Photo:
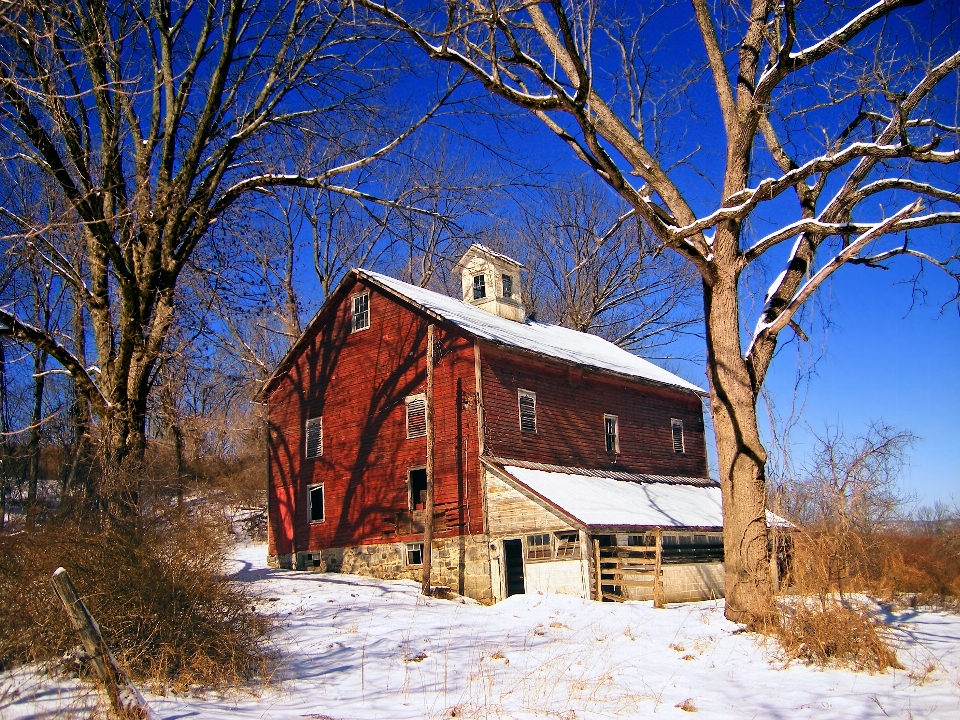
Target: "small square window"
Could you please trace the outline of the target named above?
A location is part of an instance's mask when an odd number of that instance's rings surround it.
[[[486,297],[485,278],[483,274],[473,276],[473,300],[481,299]]]
[[[524,390],[518,390],[518,397],[520,426],[521,432],[537,433],[536,407],[536,394],[532,392]]]
[[[685,453],[684,445],[683,426],[682,420],[676,419],[671,419],[671,423],[673,447],[675,453]]]
[[[580,549],[579,534],[575,532],[555,533],[556,541],[556,558],[580,558]]]
[[[315,417],[307,420],[305,424],[305,458],[311,458],[321,457],[323,451],[323,440],[322,417]]]
[[[527,559],[543,559],[552,557],[552,551],[550,534],[544,533],[544,534],[527,535]]]
[[[502,274],[502,293],[503,297],[507,298],[511,298],[513,295],[512,287],[513,281],[512,275]]]
[[[426,437],[426,430],[425,395],[421,394],[406,398],[406,414],[407,438]]]
[[[352,331],[355,332],[370,328],[369,291],[352,297]]]
[[[324,486],[321,484],[309,487],[308,504],[309,519],[310,523],[316,523],[323,522],[325,518],[324,497]]]
[[[418,566],[423,564],[423,542],[418,542],[416,543],[407,543],[405,546],[406,564],[410,566]]]
[[[619,453],[619,439],[618,416],[606,414],[604,418],[605,446],[607,452],[615,453]]]
[[[426,468],[413,468],[408,471],[409,507],[410,510],[422,510],[426,504],[427,478]]]

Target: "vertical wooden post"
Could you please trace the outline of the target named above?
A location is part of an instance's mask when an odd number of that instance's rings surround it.
[[[603,601],[601,569],[600,560],[599,540],[595,538],[593,541],[594,560],[596,583],[596,601]]]
[[[434,525],[434,387],[435,327],[432,323],[428,327],[426,361],[425,423],[426,427],[426,479],[427,483],[425,504],[423,555],[422,595],[431,596],[432,545]]]
[[[657,528],[655,532],[655,542],[656,540],[655,553],[654,588],[653,587],[654,601],[654,608],[664,608],[664,596],[663,585],[661,577],[662,569],[662,528]]]
[[[113,711],[120,720],[149,720],[153,717],[144,699],[116,662],[102,638],[98,625],[78,596],[66,570],[61,567],[52,574],[51,583],[83,645],[84,649],[91,658],[95,670],[101,681],[108,696]]]

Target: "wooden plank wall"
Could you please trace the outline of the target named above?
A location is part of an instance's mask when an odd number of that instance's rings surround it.
[[[506,352],[484,343],[481,347],[481,367],[485,416],[486,453],[495,456],[562,465],[668,475],[707,477],[706,451],[701,400],[695,394],[638,381],[634,382],[597,372],[584,371],[555,362]],[[520,433],[517,392],[520,388],[536,392],[537,433]],[[619,418],[620,453],[607,453],[605,446],[603,417],[606,412]],[[678,454],[673,451],[671,418],[681,418],[684,426],[685,452]]]
[[[573,528],[567,523],[505,482],[490,471],[485,472],[489,521],[488,528],[490,537],[559,531]]]
[[[271,555],[368,543],[412,539],[423,525],[408,517],[407,469],[425,465],[426,438],[406,439],[405,397],[425,391],[426,320],[402,303],[359,282],[303,342],[301,352],[269,397],[269,495],[271,526]],[[441,353],[436,366],[436,504],[444,514],[440,536],[482,532],[482,497],[479,480],[475,376],[473,342],[442,328],[437,335]],[[371,327],[365,331],[350,333],[351,293],[370,290]],[[304,459],[303,427],[307,418],[323,417],[323,457]],[[326,519],[321,523],[309,523],[307,516],[308,486],[324,483]]]

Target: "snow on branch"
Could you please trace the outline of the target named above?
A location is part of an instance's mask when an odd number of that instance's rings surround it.
[[[47,332],[40,328],[20,320],[7,310],[0,308],[0,335],[9,336],[28,343],[46,352],[64,367],[74,379],[79,387],[87,396],[90,402],[100,411],[110,407],[111,403],[102,393],[88,371],[72,352],[58,342]]]
[[[894,232],[899,224],[922,207],[922,200],[918,199],[910,205],[902,209],[889,218],[875,225],[846,246],[804,283],[776,317],[768,320],[766,316],[769,311],[769,302],[773,293],[768,293],[767,304],[761,314],[752,340],[746,354],[748,358],[762,336],[776,335],[792,321],[793,316],[818,287],[844,264],[851,261],[866,245],[887,233]]]
[[[876,223],[860,223],[856,222],[838,223],[828,223],[812,217],[794,222],[760,239],[743,253],[746,262],[751,262],[776,245],[801,233],[807,233],[825,236],[838,235],[848,235],[864,233],[875,227]],[[939,225],[960,223],[960,212],[938,212],[910,218],[905,218],[888,232],[901,232]]]
[[[748,188],[727,198],[725,202],[735,202],[739,204],[720,208],[708,215],[688,225],[669,229],[671,236],[677,240],[699,233],[725,220],[745,218],[760,202],[771,200],[812,175],[830,172],[854,160],[866,157],[873,159],[891,159],[908,157],[931,161],[933,154],[929,148],[904,145],[899,143],[884,145],[873,143],[857,142],[834,154],[819,156],[777,178],[766,178],[754,188]],[[935,154],[952,156],[950,162],[960,158],[957,152]]]

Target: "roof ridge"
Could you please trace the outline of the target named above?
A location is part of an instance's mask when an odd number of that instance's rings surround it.
[[[686,485],[700,487],[719,487],[719,483],[711,478],[701,478],[686,476],[664,475],[615,470],[576,467],[484,455],[481,459],[505,468],[510,466],[547,472],[555,472],[588,477],[596,477],[613,479],[642,484],[653,484]]]

